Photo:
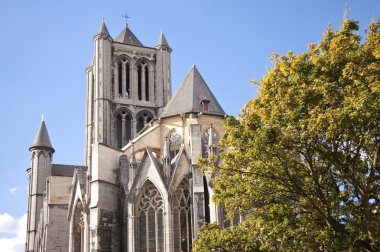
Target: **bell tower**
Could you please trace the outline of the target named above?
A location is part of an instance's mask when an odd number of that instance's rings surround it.
[[[86,158],[88,162],[91,154],[91,144],[96,142],[101,143],[117,148],[122,148],[142,130],[148,122],[159,116],[171,97],[171,67],[170,56],[172,51],[163,33],[161,31],[157,45],[153,47],[144,46],[132,32],[127,24],[116,38],[111,37],[103,20],[99,29],[94,36],[94,55],[90,66],[86,69],[87,79],[87,92],[86,139]]]

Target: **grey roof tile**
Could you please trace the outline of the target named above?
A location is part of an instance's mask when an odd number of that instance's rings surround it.
[[[194,65],[186,76],[178,89],[166,106],[160,116],[161,117],[166,117],[175,115],[179,114],[204,112],[205,113],[221,115],[226,115],[224,111],[211,91],[200,74],[195,65]],[[204,100],[209,101],[208,105],[208,109],[205,111],[202,106],[201,101]]]
[[[143,46],[141,42],[138,39],[132,32],[128,27],[127,25],[122,31],[115,39],[116,42],[119,42],[131,45],[139,46]]]
[[[105,23],[104,20],[103,20],[96,35],[104,35],[110,37],[110,35],[107,28]]]
[[[157,43],[157,46],[165,46],[169,47],[169,45],[165,37],[165,36],[162,31],[161,31],[159,39]]]
[[[33,143],[30,148],[30,149],[35,148],[48,148],[52,150],[54,153],[54,149],[52,146],[48,133],[46,126],[44,121],[42,119],[41,124],[36,135]]]

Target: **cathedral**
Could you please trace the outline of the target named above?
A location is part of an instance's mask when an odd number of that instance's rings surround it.
[[[191,252],[193,242],[197,237],[199,228],[206,222],[215,222],[221,225],[225,223],[223,209],[212,202],[213,188],[209,176],[202,173],[197,166],[197,159],[214,154],[218,151],[214,144],[225,135],[221,124],[226,115],[194,64],[172,97],[171,90],[171,49],[162,31],[155,47],[144,46],[126,25],[116,38],[111,37],[103,20],[93,39],[94,53],[90,66],[86,70],[87,79],[86,86],[85,165],[68,165],[51,163],[55,150],[50,140],[45,122],[43,120],[30,148],[31,164],[28,170],[29,183],[26,251],[76,251],[171,252]]]

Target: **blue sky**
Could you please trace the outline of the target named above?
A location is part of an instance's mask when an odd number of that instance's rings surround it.
[[[226,112],[236,116],[246,101],[255,97],[257,89],[249,84],[250,79],[259,80],[271,65],[269,57],[273,52],[283,54],[290,50],[299,53],[307,50],[307,44],[319,41],[328,24],[332,24],[335,29],[339,28],[343,15],[345,1],[339,0],[305,1],[297,0],[282,1],[268,0],[264,1],[246,0],[225,1],[211,0],[146,0],[132,1],[68,0],[62,1],[40,0],[6,0],[0,2],[0,28],[1,32],[0,49],[0,83],[2,89],[0,103],[2,143],[0,147],[1,159],[0,194],[0,246],[5,246],[20,233],[17,228],[23,226],[27,203],[27,170],[30,160],[29,148],[41,121],[41,114],[45,114],[45,119],[52,143],[56,151],[53,158],[54,163],[83,164],[84,154],[85,94],[85,68],[89,65],[93,51],[92,38],[104,17],[111,36],[116,37],[126,23],[122,16],[127,9],[131,18],[128,26],[145,46],[155,46],[162,28],[172,50],[172,90],[176,89],[192,65],[196,64],[199,70]],[[349,1],[349,18],[360,21],[361,34],[372,19],[380,16],[380,1],[376,0]]]

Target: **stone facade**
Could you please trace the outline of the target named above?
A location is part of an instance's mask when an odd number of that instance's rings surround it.
[[[199,158],[215,154],[215,143],[224,136],[222,125],[225,114],[195,66],[189,72],[175,94],[171,98],[171,68],[170,57],[171,49],[162,33],[155,48],[143,46],[127,25],[114,40],[109,34],[104,21],[94,39],[94,57],[87,71],[86,162],[84,166],[52,165],[51,160],[54,150],[43,121],[31,148],[32,162],[29,171],[29,195],[26,251],[166,251],[170,252],[191,251],[193,241],[197,236],[199,227],[206,222],[223,223],[222,209],[211,201],[213,190],[208,177],[198,170],[196,163]]]

